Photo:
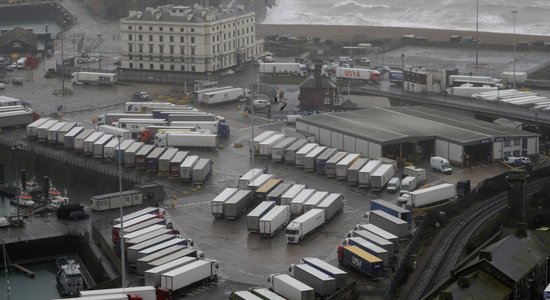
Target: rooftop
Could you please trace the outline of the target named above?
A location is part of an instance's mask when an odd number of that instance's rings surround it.
[[[196,23],[209,22],[233,17],[245,14],[250,12],[245,11],[243,6],[238,6],[228,5],[217,7],[206,7],[196,4],[193,6],[169,5],[159,6],[155,8],[151,7],[147,7],[145,11],[130,11],[128,17],[122,19],[124,20],[134,20],[162,22],[177,22]]]
[[[476,144],[482,143],[505,137],[529,137],[536,136],[536,134],[475,119],[470,117],[432,108],[419,106],[401,106],[399,107],[383,108],[379,107],[339,113],[326,113],[309,116],[298,119],[297,122],[308,124],[381,144],[391,144],[403,142],[430,140],[435,138],[463,145]]]
[[[508,287],[494,277],[484,271],[478,271],[464,277],[461,281],[465,281],[468,283],[465,284],[459,281],[455,281],[441,292],[444,294],[453,296],[445,299],[504,299],[512,293],[512,289]],[[435,298],[441,299],[439,296]]]

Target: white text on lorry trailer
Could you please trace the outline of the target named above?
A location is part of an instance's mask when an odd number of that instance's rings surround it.
[[[297,300],[315,300],[315,290],[311,287],[298,280],[287,274],[270,274],[268,278],[269,286],[271,290],[280,295],[288,299]]]
[[[290,207],[287,205],[280,205],[274,207],[267,213],[259,219],[259,232],[261,236],[270,238],[274,236],[278,231],[289,223],[291,214],[290,211]]]
[[[161,275],[161,288],[167,288],[170,292],[175,292],[186,288],[195,283],[208,280],[213,280],[217,279],[219,265],[216,260],[201,259],[170,271]]]
[[[417,190],[412,192],[406,193],[399,197],[398,201],[402,203],[406,203],[408,206],[417,207],[425,206],[445,200],[452,199],[456,197],[456,190],[455,185],[448,183],[441,184]]]
[[[117,74],[108,73],[86,72],[75,72],[71,74],[72,84],[85,84],[108,85],[113,85],[117,83]]]
[[[334,278],[311,266],[307,264],[292,264],[290,267],[290,275],[309,286],[315,289],[315,293],[323,297],[329,296],[333,294],[336,290],[336,283]]]
[[[309,233],[324,224],[325,220],[324,218],[325,214],[324,210],[320,209],[313,209],[295,219],[287,225],[286,229],[287,243],[298,243],[302,239]]]

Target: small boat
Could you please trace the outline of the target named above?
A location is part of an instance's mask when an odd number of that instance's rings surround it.
[[[50,205],[56,209],[59,209],[60,206],[64,204],[69,204],[69,198],[67,197],[67,193],[65,189],[65,194],[63,197],[61,194],[52,184],[48,192]]]
[[[35,201],[34,203],[33,198],[31,195],[24,191],[20,191],[20,193],[18,196],[17,201],[13,200],[12,199],[11,204],[26,207],[31,207],[35,205]]]
[[[71,297],[78,296],[80,291],[84,289],[84,285],[81,272],[79,263],[71,257],[58,257],[55,262],[57,266],[58,270],[56,275],[57,287],[60,293],[64,297]]]
[[[40,186],[39,184],[34,177],[33,178],[27,181],[26,181],[25,185],[26,189],[25,189],[29,194],[38,193],[40,190]]]

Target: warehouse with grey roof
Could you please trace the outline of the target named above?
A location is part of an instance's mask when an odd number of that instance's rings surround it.
[[[383,108],[379,107],[348,112],[326,113],[308,116],[297,120],[296,127],[298,131],[315,138],[318,143],[351,152],[359,153],[368,158],[389,157],[401,161],[416,161],[424,157],[435,156],[445,157],[455,164],[466,167],[476,164],[491,162],[511,156],[530,156],[538,154],[539,142],[539,134],[524,131],[433,108],[417,106],[401,106],[399,107]]]

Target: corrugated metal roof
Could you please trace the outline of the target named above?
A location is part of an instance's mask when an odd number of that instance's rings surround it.
[[[296,122],[308,124],[381,144],[429,140],[436,138],[463,145],[472,144],[477,144],[484,140],[490,141],[496,138],[507,137],[530,137],[537,136],[536,134],[479,120],[466,116],[427,107],[417,106],[401,106],[389,108],[371,108],[348,112],[319,114],[300,118]]]

